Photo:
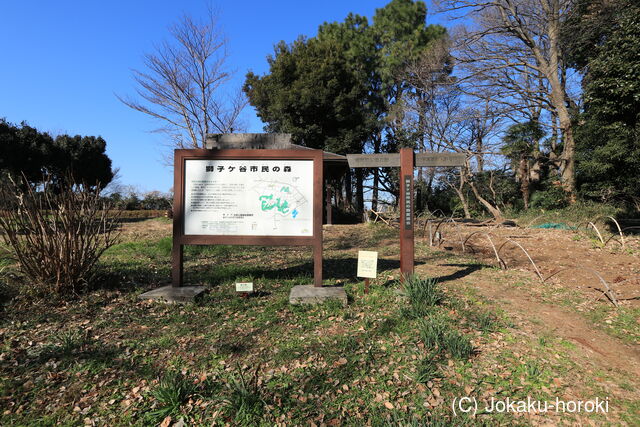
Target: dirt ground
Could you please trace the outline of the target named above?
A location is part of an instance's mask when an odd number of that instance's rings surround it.
[[[440,226],[441,241],[434,239],[433,246],[459,253],[466,252],[491,265],[499,266],[496,251],[508,269],[518,269],[530,271],[535,274],[540,283],[555,285],[581,293],[585,298],[606,299],[607,285],[620,305],[640,307],[640,238],[628,235],[624,237],[624,249],[618,236],[601,232],[605,243],[609,237],[614,237],[604,246],[595,234],[585,231],[512,227],[500,227],[448,222]],[[418,239],[428,243],[428,231],[424,228],[425,234],[420,230],[418,235],[427,235]],[[434,223],[431,233],[435,233],[438,223]],[[544,282],[537,276],[536,267],[540,273]]]
[[[512,281],[498,280],[473,280],[473,274],[467,277],[475,290],[517,319],[525,333],[540,336],[551,334],[576,344],[576,350],[568,354],[575,362],[587,368],[588,372],[607,372],[621,378],[640,378],[640,342],[636,339],[623,340],[605,331],[615,316],[617,312],[605,294],[608,285],[618,305],[623,308],[636,308],[640,306],[640,238],[625,235],[625,247],[613,240],[603,247],[599,239],[586,233],[568,230],[481,226],[450,223],[440,227],[441,239],[432,242],[434,248],[462,254],[464,241],[464,252],[489,265],[500,266],[496,253],[504,263],[497,275],[507,275],[513,270],[530,278],[524,285],[516,286]],[[598,325],[584,313],[604,308],[610,311],[602,325]],[[613,395],[629,393],[613,383],[608,383]],[[633,310],[636,333],[640,324],[637,310]],[[428,233],[416,241],[429,246]],[[522,247],[509,243],[507,239],[519,243]]]

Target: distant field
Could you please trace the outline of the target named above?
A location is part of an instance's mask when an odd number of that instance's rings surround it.
[[[311,251],[305,248],[212,246],[186,248],[185,282],[207,286],[210,292],[198,303],[181,306],[137,301],[139,293],[166,284],[170,276],[171,220],[161,218],[123,223],[122,242],[105,253],[100,266],[99,289],[67,301],[48,300],[32,305],[20,300],[4,307],[0,320],[0,425],[170,425],[182,418],[190,425],[374,425],[631,424],[640,419],[640,312],[637,299],[622,300],[616,309],[588,278],[575,273],[540,282],[528,260],[514,251],[504,255],[510,269],[499,269],[485,237],[471,238],[464,254],[456,244],[460,233],[473,233],[471,226],[461,231],[451,224],[443,226],[444,244],[430,247],[426,236],[416,241],[416,279],[406,287],[399,283],[397,230],[381,224],[324,227],[325,285],[343,284],[350,299],[347,308],[331,303],[310,307],[288,305],[290,287],[311,282]],[[602,262],[605,280],[615,284],[616,274],[626,279],[638,276],[638,246],[632,237],[624,250],[612,244],[602,248],[588,235],[576,239],[570,230],[482,229],[496,239],[514,237],[530,250],[543,274],[552,272],[557,263],[581,262],[594,269]],[[491,400],[528,399],[539,401],[583,401],[608,399],[608,413],[573,413],[551,410],[544,413],[489,413]],[[379,277],[365,296],[363,282],[355,278],[357,250],[379,251]],[[479,412],[475,415],[452,411],[454,400],[466,396],[477,399]],[[237,297],[232,283],[237,280],[254,280],[257,294],[245,300]],[[0,259],[0,269],[12,270],[12,262]]]

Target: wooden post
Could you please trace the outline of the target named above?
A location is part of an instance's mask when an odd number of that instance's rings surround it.
[[[420,153],[414,154],[412,148],[401,148],[399,153],[377,154],[347,154],[347,159],[351,168],[375,167],[400,167],[400,199],[399,203],[400,213],[400,261],[401,273],[402,277],[413,274],[414,269],[414,199],[413,170],[415,166],[424,167],[449,166],[447,167],[464,166],[467,156],[463,153]]]
[[[184,162],[181,156],[179,156],[176,149],[174,153],[175,160],[174,165],[174,190],[173,213],[173,233],[171,257],[172,267],[172,287],[181,287],[183,284],[183,246],[182,242],[183,230],[183,201],[184,169]]]
[[[322,219],[323,215],[322,198],[324,179],[324,169],[322,151],[318,150],[314,163],[313,193],[314,191],[313,212],[314,217],[313,226],[313,247],[314,269],[314,287],[322,287],[323,273],[323,236]]]
[[[326,185],[326,222],[327,225],[332,225],[332,205],[331,201],[332,195],[332,189],[331,184],[327,182]]]
[[[399,205],[400,211],[400,268],[403,279],[414,273],[414,220],[413,187],[414,154],[412,148],[400,148],[400,201]]]
[[[181,287],[183,283],[183,245],[180,244],[174,241],[172,249],[172,287]]]

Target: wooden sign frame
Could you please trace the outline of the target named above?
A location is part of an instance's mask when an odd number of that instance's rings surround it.
[[[179,287],[183,285],[183,259],[184,245],[212,245],[219,244],[273,246],[312,246],[313,250],[314,270],[314,286],[322,287],[322,254],[323,244],[322,235],[323,205],[322,201],[323,187],[323,152],[319,150],[298,150],[294,149],[282,150],[224,149],[219,150],[197,149],[176,149],[174,153],[174,190],[173,223],[172,270],[172,286]],[[313,228],[311,236],[246,235],[185,235],[184,231],[185,171],[185,160],[313,160]]]
[[[415,253],[414,238],[414,224],[415,218],[414,207],[414,167],[457,167],[464,166],[466,159],[466,154],[462,153],[434,152],[428,153],[414,153],[412,148],[400,148],[399,153],[351,154],[347,154],[349,166],[354,168],[367,167],[400,167],[400,192],[399,196],[400,220],[400,270],[403,278],[414,273],[414,257]]]

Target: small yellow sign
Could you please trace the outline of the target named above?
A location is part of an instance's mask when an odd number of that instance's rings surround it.
[[[358,251],[358,259],[357,276],[365,278],[376,278],[377,274],[377,264],[378,252],[372,251]]]

